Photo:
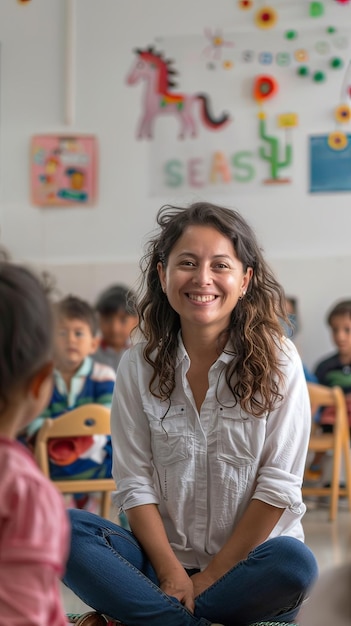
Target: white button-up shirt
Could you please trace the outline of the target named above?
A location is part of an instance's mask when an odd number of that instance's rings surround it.
[[[301,519],[306,509],[302,501],[301,488],[311,424],[310,404],[301,360],[293,343],[286,338],[279,358],[285,376],[284,399],[276,409],[267,416],[256,418],[234,405],[234,399],[225,382],[224,369],[232,357],[223,352],[210,369],[208,390],[199,414],[186,375],[191,362],[180,337],[175,372],[176,385],[171,397],[171,403],[163,402],[151,395],[148,385],[153,371],[143,358],[144,343],[139,343],[128,350],[122,358],[118,369],[111,414],[113,453],[113,475],[118,489],[113,499],[121,510],[150,503],[157,504],[172,548],[184,567],[204,569],[228,538],[253,497],[285,510],[270,536],[289,535],[304,540]]]

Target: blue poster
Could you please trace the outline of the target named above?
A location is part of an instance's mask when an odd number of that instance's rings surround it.
[[[334,150],[328,144],[328,135],[310,136],[310,192],[334,192],[351,191],[351,135],[346,135],[347,139],[347,145],[342,149]]]

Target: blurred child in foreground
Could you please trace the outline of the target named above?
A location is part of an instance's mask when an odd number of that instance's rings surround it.
[[[36,277],[23,267],[0,261],[0,471],[1,475],[0,490],[1,511],[0,516],[0,588],[1,624],[8,626],[65,626],[66,619],[61,605],[59,579],[64,571],[69,542],[69,526],[62,497],[39,470],[30,452],[16,440],[18,433],[43,410],[49,400],[52,389],[52,317],[50,305],[42,287]]]
[[[101,338],[100,344],[95,354],[95,360],[111,366],[115,371],[124,352],[130,345],[130,335],[132,330],[137,326],[138,320],[134,292],[127,287],[121,284],[115,284],[103,291],[98,298],[96,305],[96,310],[98,314]]]
[[[70,294],[55,305],[56,317],[54,388],[48,408],[26,429],[29,440],[33,444],[37,432],[47,417],[57,418],[64,413],[84,404],[96,403],[110,408],[115,380],[115,373],[113,369],[92,359],[98,343],[97,332],[98,328],[95,312],[88,303]],[[103,478],[111,476],[111,458],[112,454],[110,436],[95,435],[91,437],[72,438],[69,443],[60,439],[51,439],[49,448],[50,474],[53,479]],[[87,506],[89,501],[87,495],[81,496],[77,495],[74,500],[78,509]]]

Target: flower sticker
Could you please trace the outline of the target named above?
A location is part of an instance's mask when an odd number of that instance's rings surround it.
[[[338,123],[348,123],[351,119],[351,110],[348,104],[340,104],[335,110],[334,114],[335,118]]]
[[[348,144],[348,140],[346,134],[342,132],[338,131],[337,131],[330,133],[328,137],[328,144],[331,149],[338,151],[342,150],[346,148]]]
[[[266,6],[259,10],[256,14],[255,18],[255,22],[257,27],[263,29],[269,29],[275,26],[277,19],[277,13],[272,7]]]

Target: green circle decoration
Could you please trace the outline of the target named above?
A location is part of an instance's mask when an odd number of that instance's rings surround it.
[[[338,57],[335,57],[330,60],[330,66],[334,69],[339,69],[343,67],[343,62],[342,58]]]
[[[316,71],[313,76],[313,80],[316,82],[320,82],[318,83],[325,81],[326,77],[324,72],[320,71]]]
[[[297,68],[297,74],[300,76],[304,77],[309,75],[309,68],[306,66],[301,66]]]

